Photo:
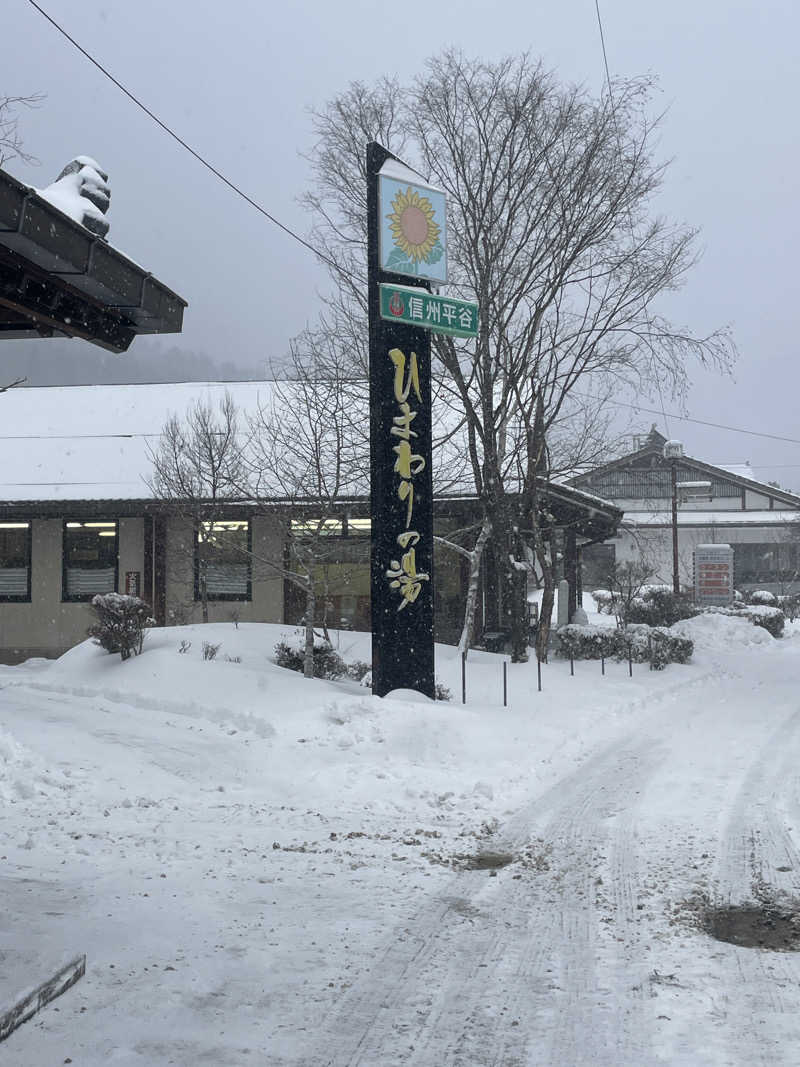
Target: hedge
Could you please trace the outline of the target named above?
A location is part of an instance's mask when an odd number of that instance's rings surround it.
[[[625,660],[629,655],[634,662],[650,662],[652,669],[662,669],[669,663],[688,663],[693,653],[693,643],[690,639],[676,635],[668,630],[640,624],[629,625],[623,629],[570,624],[557,630],[558,644],[556,655],[566,659],[598,659],[603,658]]]
[[[785,614],[780,608],[763,605],[752,604],[747,606],[735,607],[714,607],[706,609],[709,613],[721,614],[748,619],[752,624],[764,628],[775,638],[782,638],[785,622]]]

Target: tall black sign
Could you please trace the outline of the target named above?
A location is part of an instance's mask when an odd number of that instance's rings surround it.
[[[371,474],[371,590],[373,693],[381,697],[395,689],[408,687],[434,698],[433,582],[433,502],[431,448],[431,419],[430,334],[424,329],[399,322],[384,321],[380,315],[379,283],[409,284],[408,276],[380,270],[379,172],[386,161],[397,159],[375,141],[367,146],[368,276]],[[429,290],[428,283],[412,279],[412,284]]]

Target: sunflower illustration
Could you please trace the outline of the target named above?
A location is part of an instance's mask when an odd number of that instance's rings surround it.
[[[427,260],[438,241],[441,227],[434,221],[434,209],[429,199],[408,187],[405,192],[399,189],[391,205],[394,211],[388,215],[395,245],[400,248],[407,257],[415,263]]]

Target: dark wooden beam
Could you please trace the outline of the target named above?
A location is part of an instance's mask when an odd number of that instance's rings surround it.
[[[20,329],[20,323],[27,323],[29,328],[43,335],[54,330],[99,344],[113,351],[122,352],[127,350],[136,334],[130,323],[109,311],[91,298],[79,292],[62,279],[38,269],[9,253],[0,253],[0,308],[6,321],[15,322]]]

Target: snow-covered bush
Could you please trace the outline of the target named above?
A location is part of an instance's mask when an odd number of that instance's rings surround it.
[[[661,670],[670,663],[687,664],[691,659],[695,647],[692,640],[667,628],[650,626],[646,624],[631,624],[622,631],[622,650],[618,658],[625,658],[629,646],[633,662],[649,662],[652,669]]]
[[[756,590],[749,593],[747,597],[748,604],[767,606],[777,606],[777,597],[771,592],[767,590]]]
[[[800,614],[800,594],[796,593],[782,596],[778,598],[778,605],[783,612],[786,618],[793,622]]]
[[[91,601],[91,608],[97,619],[87,630],[88,635],[94,638],[96,643],[110,653],[120,653],[122,661],[141,653],[147,626],[155,625],[155,620],[150,617],[150,609],[146,602],[137,597],[118,593],[96,594]]]
[[[656,627],[668,627],[679,621],[694,617],[699,613],[699,609],[695,607],[690,598],[681,594],[676,595],[672,590],[664,586],[645,586],[638,597],[634,598],[626,608],[624,621],[628,624],[645,624]]]
[[[745,618],[755,625],[763,628],[775,638],[782,638],[785,622],[784,612],[779,608],[765,605],[751,604],[742,606],[726,607],[713,607],[706,609],[707,612]]]
[[[634,624],[621,629],[611,629],[607,627],[567,625],[559,629],[557,655],[562,658],[583,659],[613,658],[619,660],[630,658],[635,662],[649,662],[654,669],[662,669],[669,663],[689,663],[693,652],[693,641],[663,628],[656,628],[643,624]]]
[[[620,630],[603,626],[569,624],[559,628],[557,632],[558,642],[556,652],[557,656],[567,659],[590,659],[613,658],[620,648]]]
[[[371,671],[371,665],[364,661],[356,660],[346,665],[345,673],[347,677],[364,685],[364,679]]]
[[[313,650],[314,672],[314,677],[332,680],[342,677],[347,672],[347,666],[344,661],[328,642],[324,642],[315,643]],[[277,665],[288,669],[300,672],[304,671],[305,656],[304,649],[286,641],[282,641],[275,645],[275,661]]]
[[[590,594],[596,605],[598,614],[613,614],[613,594],[608,589],[596,589]]]
[[[781,608],[765,605],[751,604],[744,610],[744,614],[756,625],[764,628],[775,638],[781,638],[784,632],[785,616]]]

